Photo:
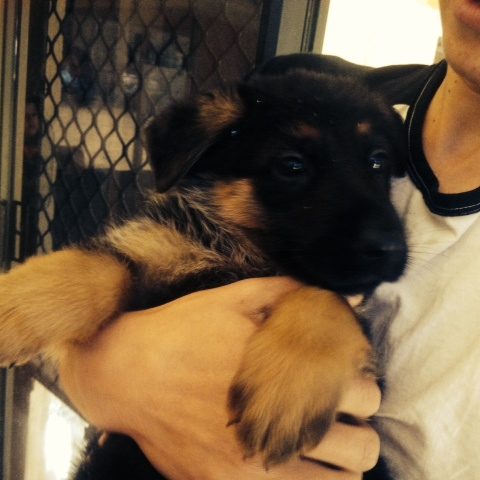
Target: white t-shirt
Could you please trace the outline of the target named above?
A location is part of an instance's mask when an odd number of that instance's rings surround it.
[[[365,314],[370,320],[373,338],[382,364],[385,368],[386,391],[378,418],[378,425],[382,440],[382,453],[396,480],[480,480],[480,213],[463,216],[447,217],[434,214],[427,208],[421,194],[407,176],[394,183],[392,192],[395,204],[405,224],[410,250],[407,271],[397,283],[381,285],[366,306]]]

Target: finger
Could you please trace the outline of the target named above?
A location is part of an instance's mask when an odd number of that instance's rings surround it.
[[[380,441],[379,436],[371,426],[367,424],[353,426],[351,425],[336,422],[328,432],[319,445],[307,453],[305,457],[325,462],[338,467],[344,470],[357,473],[367,471],[374,467],[378,460],[380,452]]]
[[[257,459],[248,459],[244,461],[243,470],[242,474],[238,476],[231,475],[227,478],[238,480],[245,478],[259,480],[283,480],[287,479],[302,480],[361,480],[362,476],[360,472],[349,472],[336,470],[324,465],[320,462],[303,457],[294,459],[284,464],[275,466],[270,468],[266,471],[261,461]],[[225,471],[219,471],[217,476],[212,478],[226,478]],[[247,472],[248,467],[252,467],[252,470]]]
[[[359,418],[367,418],[377,413],[380,407],[381,397],[381,390],[374,379],[367,377],[360,377],[360,376],[351,381],[341,399],[338,410],[343,413]]]
[[[363,473],[359,472],[354,472],[342,470],[337,470],[332,468],[328,466],[325,466],[320,463],[316,461],[312,461],[307,458],[302,458],[303,464],[309,463],[316,464],[318,470],[316,471],[314,475],[304,477],[307,479],[310,480],[316,479],[317,480],[363,480]],[[297,480],[296,476],[291,478]]]
[[[258,278],[243,280],[220,288],[214,293],[222,295],[222,298],[228,301],[232,307],[237,309],[240,313],[248,316],[256,323],[262,323],[269,315],[273,307],[288,293],[298,288],[302,285],[289,277],[270,277],[268,278]]]

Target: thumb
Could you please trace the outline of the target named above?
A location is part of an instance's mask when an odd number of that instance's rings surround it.
[[[279,303],[286,294],[301,287],[301,283],[289,277],[269,277],[267,278],[257,278],[244,280],[219,288],[216,293],[221,295],[221,299],[227,302],[240,313],[249,317],[257,324],[262,324],[269,316],[275,305]]]

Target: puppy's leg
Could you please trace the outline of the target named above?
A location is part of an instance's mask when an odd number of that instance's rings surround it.
[[[351,309],[342,298],[331,292],[310,287],[303,287],[289,294],[257,333],[253,335],[247,347],[243,363],[230,389],[229,404],[232,414],[232,423],[236,424],[237,434],[247,456],[261,453],[266,466],[285,461],[295,453],[304,451],[316,445],[334,420],[342,392],[349,380],[371,367],[371,349]]]
[[[47,255],[33,258],[4,275],[0,275],[0,364],[5,365],[26,361],[40,352],[55,354],[59,353],[59,348],[70,342],[86,340],[90,337],[105,323],[121,311],[128,299],[132,284],[131,275],[127,267],[115,258],[105,253],[72,248]]]

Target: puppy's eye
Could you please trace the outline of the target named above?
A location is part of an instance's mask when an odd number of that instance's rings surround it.
[[[370,155],[368,159],[369,166],[373,171],[378,172],[382,172],[387,168],[389,159],[389,155],[386,150],[380,149],[375,149]]]
[[[306,162],[303,156],[297,153],[287,153],[282,156],[277,160],[273,166],[273,170],[276,175],[282,179],[290,180],[291,179],[295,179],[303,177],[306,173],[307,169]]]

